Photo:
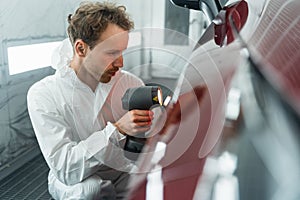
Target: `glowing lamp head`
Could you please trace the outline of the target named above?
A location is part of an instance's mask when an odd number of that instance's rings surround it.
[[[157,86],[143,86],[141,87],[131,88],[127,89],[127,90],[122,98],[122,103],[123,109],[128,110],[138,109],[141,110],[150,110],[152,106],[159,105],[161,106],[163,103],[163,97],[161,88]]]

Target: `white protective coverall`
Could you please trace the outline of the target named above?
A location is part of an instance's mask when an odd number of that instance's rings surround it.
[[[50,169],[48,178],[49,190],[50,194],[56,199],[103,199],[101,198],[113,199],[116,197],[121,197],[125,194],[128,175],[133,166],[132,162],[128,160],[124,157],[122,148],[119,141],[125,137],[117,131],[116,127],[112,124],[124,115],[128,111],[122,110],[122,105],[121,98],[128,88],[142,86],[143,82],[135,76],[125,71],[120,71],[106,84],[100,83],[94,92],[85,84],[78,79],[74,71],[69,65],[73,53],[71,45],[67,38],[53,55],[53,65],[56,69],[56,73],[43,79],[32,86],[29,91],[27,96],[28,104],[28,110],[39,145],[43,155]]]

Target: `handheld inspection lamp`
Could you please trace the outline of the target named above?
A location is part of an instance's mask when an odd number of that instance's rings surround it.
[[[157,86],[143,86],[141,87],[131,88],[127,89],[127,90],[122,98],[122,103],[123,109],[128,110],[138,109],[141,110],[149,110],[154,107],[157,106],[161,106],[162,104],[163,99],[162,92],[161,88]],[[127,135],[126,138],[125,146],[124,147],[125,153],[124,153],[126,157],[132,160],[136,160],[138,156],[138,155],[142,150],[145,143],[147,139],[145,133],[141,133],[135,136],[131,136]]]

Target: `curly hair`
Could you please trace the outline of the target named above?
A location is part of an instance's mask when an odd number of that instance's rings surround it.
[[[123,29],[127,31],[133,29],[134,25],[133,21],[129,17],[124,6],[116,6],[116,4],[107,2],[99,3],[101,2],[83,2],[75,12],[73,16],[71,13],[68,17],[68,21],[69,25],[67,29],[70,40],[73,46],[77,39],[81,39],[92,49],[95,47],[102,33],[104,32],[110,22],[111,23],[117,25]]]

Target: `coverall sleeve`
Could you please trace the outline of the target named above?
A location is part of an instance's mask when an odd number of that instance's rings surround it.
[[[41,88],[31,88],[28,93],[27,97],[28,105],[28,110],[32,123],[40,148],[49,167],[57,178],[63,183],[67,185],[72,185],[80,182],[98,170],[99,166],[105,162],[105,155],[107,158],[117,154],[117,155],[125,157],[121,153],[121,149],[117,148],[120,152],[116,152],[112,155],[112,152],[107,152],[108,150],[116,149],[115,146],[111,140],[117,140],[121,137],[120,133],[116,130],[115,126],[110,123],[102,130],[93,133],[87,138],[78,142],[73,141],[70,136],[72,136],[71,129],[65,120],[63,114],[58,111],[53,99],[45,87],[43,88],[41,93]],[[123,169],[129,168],[132,164],[123,159],[114,158]]]

